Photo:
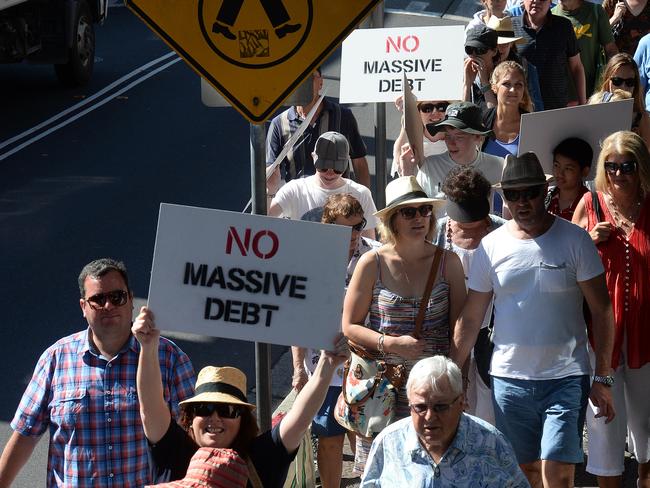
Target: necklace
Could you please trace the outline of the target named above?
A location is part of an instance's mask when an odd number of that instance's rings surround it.
[[[477,240],[480,242],[481,239],[490,232],[491,228],[491,221],[487,220],[484,228],[471,233],[473,235],[465,236],[459,236],[459,238],[470,241],[474,244],[473,240]],[[451,220],[450,218],[447,219],[446,234],[446,241],[448,250],[453,250],[452,241],[453,233]],[[475,244],[477,245],[469,247],[459,246],[465,249],[472,249],[478,246],[478,243]],[[462,232],[467,234],[467,231]]]
[[[621,229],[626,233],[633,227],[641,206],[641,201],[637,200],[631,207],[630,211],[626,215],[618,206],[612,196],[608,194],[608,203],[615,222],[616,226]]]

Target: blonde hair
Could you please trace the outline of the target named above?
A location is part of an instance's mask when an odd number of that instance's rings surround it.
[[[641,112],[645,111],[641,93],[640,78],[637,64],[629,54],[625,53],[619,53],[611,57],[606,66],[602,76],[602,80],[599,92],[611,91],[609,84],[611,79],[616,71],[620,68],[627,66],[631,68],[634,73],[635,82],[632,97],[634,100],[634,112]]]
[[[603,92],[599,91],[594,93],[588,100],[588,104],[596,104],[603,103],[603,99],[606,93],[611,93],[611,96],[608,100],[608,102],[620,101],[633,98],[632,93],[626,90],[620,89],[616,89],[611,92],[605,91]]]
[[[526,73],[522,65],[512,60],[507,60],[498,64],[492,73],[490,80],[491,85],[497,85],[506,74],[510,72],[516,72],[520,74],[523,80],[524,92],[521,100],[519,104],[519,109],[529,112],[533,112],[533,104],[528,90]]]
[[[598,191],[605,192],[609,191],[609,181],[604,166],[605,161],[613,154],[625,155],[635,160],[637,164],[640,186],[645,196],[650,190],[650,154],[642,138],[633,132],[629,131],[619,131],[610,135],[602,142],[601,151],[598,158],[595,181],[595,186]]]

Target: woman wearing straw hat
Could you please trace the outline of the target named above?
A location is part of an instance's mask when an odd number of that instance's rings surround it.
[[[404,364],[407,374],[418,359],[438,354],[448,354],[450,341],[450,324],[454,323],[462,307],[466,295],[463,270],[459,258],[453,253],[431,244],[430,239],[435,230],[434,208],[443,206],[445,201],[429,198],[412,175],[391,181],[386,188],[387,207],[376,214],[379,218],[383,246],[377,250],[364,254],[357,265],[345,298],[343,316],[343,332],[350,341],[367,350],[382,355],[388,364]],[[430,274],[436,278],[425,306],[419,335],[415,338],[415,323]],[[370,440],[358,436],[354,471],[360,471],[370,446]],[[395,421],[408,416],[410,411],[404,385],[398,390]],[[366,315],[370,322],[366,326]]]
[[[180,403],[181,413],[177,423],[171,416],[169,407],[164,400],[157,349],[160,331],[156,328],[152,312],[143,306],[131,330],[141,346],[137,376],[137,386],[141,417],[146,437],[151,445],[154,461],[158,470],[169,471],[171,481],[185,478],[192,457],[201,447],[229,448],[234,450],[247,461],[250,487],[282,487],[290,464],[303,437],[326,395],[332,375],[345,359],[342,353],[346,343],[342,338],[337,345],[336,352],[322,352],[315,372],[296,398],[292,408],[275,428],[260,435],[253,411],[255,406],[247,401],[246,376],[238,368],[208,366],[199,371],[194,396]]]

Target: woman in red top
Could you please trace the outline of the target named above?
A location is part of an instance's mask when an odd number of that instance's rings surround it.
[[[612,363],[614,374],[613,393],[616,417],[609,425],[594,417],[593,407],[587,410],[587,422],[589,437],[589,451],[587,471],[597,475],[600,487],[621,486],[621,475],[624,469],[625,436],[629,429],[629,450],[634,453],[639,464],[639,487],[650,487],[650,396],[647,389],[650,384],[650,214],[650,155],[642,139],[633,132],[619,131],[605,139],[598,161],[595,181],[599,211],[595,208],[591,193],[586,193],[574,212],[573,222],[587,229],[598,248],[605,268],[607,284],[614,311],[616,327]]]

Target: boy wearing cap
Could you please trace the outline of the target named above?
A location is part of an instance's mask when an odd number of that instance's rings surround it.
[[[446,153],[427,157],[419,165],[414,161],[411,149],[403,145],[399,168],[401,176],[416,175],[418,182],[430,197],[434,197],[440,193],[442,184],[445,180],[450,170],[458,165],[468,165],[481,172],[491,184],[497,183],[500,179],[504,163],[502,158],[484,153],[479,150],[483,137],[492,132],[482,124],[482,113],[479,107],[469,102],[461,102],[450,105],[447,109],[444,120],[436,124],[427,124],[427,129],[432,135],[445,130],[445,142],[447,149]]]
[[[468,30],[466,34],[465,49],[467,56],[464,61],[464,79],[463,100],[472,102],[483,109],[494,107],[497,102],[495,94],[491,90],[490,77],[498,58],[497,43],[497,32],[485,26],[481,25]]]
[[[494,297],[494,349],[490,365],[496,426],[512,443],[520,466],[533,486],[556,487],[573,487],[575,464],[583,462],[582,437],[587,399],[600,409],[599,416],[611,421],[615,415],[609,386],[612,380],[609,361],[613,343],[614,322],[611,304],[605,283],[604,270],[595,247],[586,231],[547,212],[544,206],[544,197],[548,188],[547,179],[536,155],[530,152],[518,157],[508,155],[500,185],[513,219],[483,238],[476,252],[469,275],[469,294],[455,327],[450,356],[459,364],[464,364],[475,342],[489,304]],[[591,313],[596,363],[594,383],[590,385],[591,370],[587,345],[587,334],[583,313],[583,296]]]
[[[338,132],[330,131],[321,135],[316,142],[313,156],[316,174],[311,176],[292,180],[280,188],[272,188],[271,185],[278,184],[277,180],[268,180],[267,195],[272,198],[268,211],[268,216],[282,216],[292,219],[299,219],[310,210],[323,206],[329,195],[344,193],[352,195],[361,203],[367,223],[367,228],[362,232],[365,237],[374,238],[374,230],[376,226],[375,207],[370,190],[366,187],[342,176],[349,163],[349,146],[346,138]]]

